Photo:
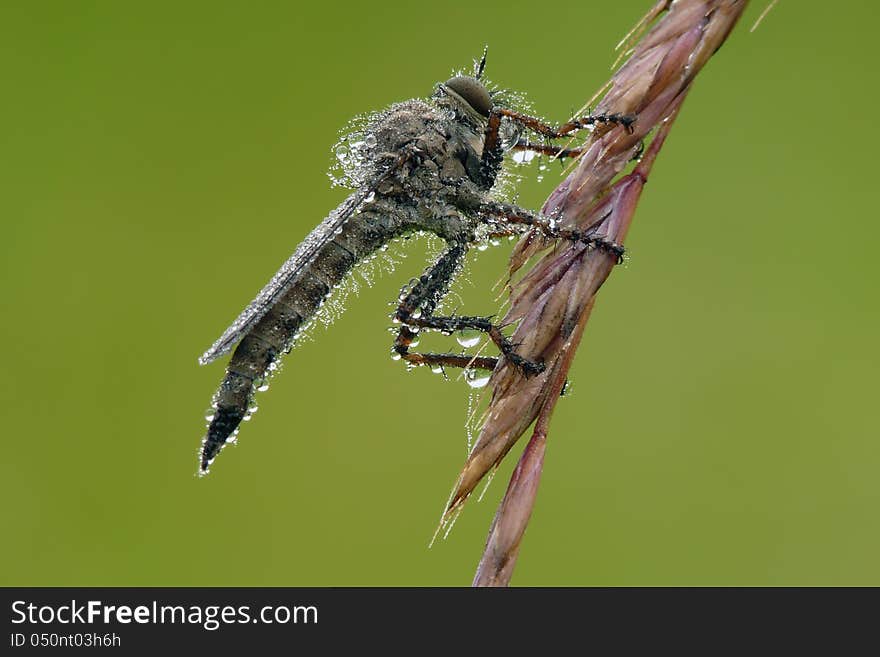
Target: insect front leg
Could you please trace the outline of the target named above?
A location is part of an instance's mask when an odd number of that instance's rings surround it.
[[[481,154],[480,171],[480,185],[486,189],[490,189],[498,175],[504,155],[500,136],[501,120],[505,118],[547,139],[554,139],[568,136],[584,128],[600,124],[623,125],[630,130],[636,118],[632,115],[613,113],[591,114],[571,120],[560,126],[555,127],[536,118],[508,109],[496,107],[490,111],[484,134],[483,150]],[[566,149],[524,141],[520,141],[513,147],[518,150],[530,150],[559,157],[578,157],[582,152],[581,148]]]
[[[454,244],[426,273],[421,276],[409,292],[403,297],[393,317],[403,325],[399,330],[393,346],[394,353],[413,365],[445,366],[493,370],[497,364],[498,358],[473,356],[458,354],[415,353],[408,351],[421,329],[436,330],[449,334],[459,331],[472,330],[486,333],[505,357],[526,375],[533,375],[543,371],[545,365],[527,360],[516,353],[514,345],[489,318],[472,316],[435,316],[434,311],[438,303],[447,292],[449,285],[467,250],[465,244]]]
[[[570,135],[579,130],[601,124],[622,125],[629,130],[637,118],[633,115],[614,113],[603,113],[595,115],[589,114],[569,121],[557,127],[548,124],[537,118],[526,115],[516,111],[503,108],[494,108],[491,114],[507,118],[516,124],[544,137],[554,139]]]

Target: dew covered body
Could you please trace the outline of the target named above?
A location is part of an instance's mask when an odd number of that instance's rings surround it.
[[[414,232],[431,232],[449,242],[471,243],[479,223],[469,214],[486,199],[487,192],[479,186],[481,134],[478,123],[456,120],[454,109],[413,99],[393,106],[369,124],[356,155],[361,160],[352,174],[366,191],[356,210],[316,250],[310,262],[291,278],[251,325],[237,328],[239,334],[220,339],[200,360],[209,363],[229,349],[230,338],[240,339],[227,367],[226,375],[214,398],[209,427],[201,450],[203,471],[223,445],[234,437],[239,425],[253,407],[253,396],[279,357],[292,347],[297,335],[356,264],[396,238]],[[407,149],[416,154],[401,167],[375,185],[383,171]],[[358,201],[356,193],[348,200]]]

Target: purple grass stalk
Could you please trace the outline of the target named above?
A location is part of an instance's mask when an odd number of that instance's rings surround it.
[[[509,583],[518,554],[520,544],[532,512],[542,471],[549,422],[566,381],[566,376],[595,302],[595,296],[592,296],[583,311],[568,348],[557,363],[556,369],[549,378],[547,401],[542,407],[531,437],[511,477],[507,490],[490,527],[488,539],[473,582],[473,586],[505,586]],[[673,107],[635,171],[617,182],[609,195],[614,199],[609,234],[617,237],[621,244],[628,229],[649,173],[676,116],[684,95],[682,95]]]
[[[511,339],[524,357],[547,364],[543,373],[528,377],[502,359],[490,378],[492,396],[480,434],[462,470],[440,524],[453,520],[480,480],[495,467],[534,421],[535,430],[516,468],[492,524],[483,555],[474,580],[474,586],[504,586],[509,583],[535,499],[542,469],[550,420],[595,301],[596,294],[617,263],[613,253],[583,244],[549,242],[537,234],[529,234],[519,242],[510,259],[511,275],[534,255],[547,251],[527,274],[511,287],[511,305],[503,323],[518,325]],[[606,86],[608,90],[594,113],[633,114],[637,120],[630,130],[621,125],[601,127],[590,135],[575,169],[550,196],[541,211],[563,226],[593,231],[595,236],[622,245],[647,177],[697,73],[729,35],[747,5],[747,0],[661,0],[654,5],[628,38],[630,45],[638,38],[628,58]],[[653,132],[653,139],[633,172],[620,176]]]

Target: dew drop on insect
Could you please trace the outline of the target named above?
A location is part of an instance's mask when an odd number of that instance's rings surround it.
[[[375,192],[371,192],[365,197],[364,201],[368,203],[373,201],[375,198]]]
[[[476,249],[481,252],[485,251],[487,250],[489,246],[488,242],[482,241],[484,242],[480,242],[476,245]]]
[[[535,151],[526,150],[514,152],[512,156],[513,161],[518,164],[524,164],[532,161],[536,155]]]
[[[372,149],[377,145],[377,140],[374,134],[367,134],[364,139],[364,143],[366,147]]]
[[[456,341],[462,346],[468,348],[476,346],[480,341],[481,337],[481,333],[478,331],[470,329],[462,329],[456,336]]]
[[[212,422],[215,416],[215,415],[213,411],[206,413],[205,418],[208,422]]]
[[[399,354],[399,353],[395,351],[391,353],[391,359],[394,361],[399,361],[401,358],[401,354]]]
[[[412,313],[411,317],[415,319],[419,319],[422,315],[422,314],[421,310],[417,309]]]
[[[465,380],[470,387],[476,389],[485,387],[490,379],[491,372],[482,370],[468,369],[465,373]]]
[[[264,392],[268,390],[269,388],[269,383],[265,381],[264,381],[258,386],[257,386],[256,390],[260,392]]]
[[[439,374],[443,373],[443,369],[441,365],[437,364],[436,364],[432,366],[431,367],[431,372],[437,374]]]
[[[420,342],[420,338],[417,336],[413,338],[412,339],[409,346],[414,348],[418,346]]]

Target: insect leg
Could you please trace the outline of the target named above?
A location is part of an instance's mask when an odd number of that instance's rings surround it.
[[[397,348],[397,342],[395,342],[395,353],[400,353],[402,359],[411,364],[417,366],[425,365],[431,367],[452,367],[464,369],[479,369],[491,371],[495,369],[498,361],[497,357],[476,357],[465,354],[411,352],[407,349],[405,353],[401,353]],[[415,335],[414,333],[409,339],[411,340]]]
[[[490,116],[490,123],[493,114],[499,117],[505,117],[517,124],[549,139],[564,137],[584,128],[599,124],[622,125],[629,129],[637,118],[632,115],[613,113],[605,113],[594,115],[588,115],[573,119],[558,127],[546,123],[537,118],[504,108],[494,108]]]
[[[409,363],[417,365],[444,365],[456,367],[474,367],[482,369],[493,369],[497,363],[497,358],[473,357],[466,355],[412,353],[408,350],[418,334],[418,330],[423,328],[451,333],[456,331],[468,329],[485,332],[499,348],[502,354],[529,376],[543,370],[543,364],[529,361],[516,354],[515,347],[488,318],[465,316],[437,316],[433,314],[438,303],[447,292],[450,283],[462,261],[467,249],[464,244],[456,243],[440,257],[431,269],[420,277],[409,293],[403,297],[395,313],[395,319],[402,324],[393,347],[394,352]]]
[[[468,330],[474,330],[486,333],[499,349],[504,356],[527,375],[533,375],[544,371],[544,364],[528,360],[516,353],[514,344],[504,336],[498,325],[492,323],[489,318],[470,316],[422,316],[418,318],[410,318],[407,322],[410,327],[416,327],[423,329],[437,330],[450,334],[457,331]]]
[[[556,159],[569,158],[578,158],[584,151],[584,147],[566,148],[560,147],[549,144],[544,144],[520,140],[514,145],[513,150],[522,151],[528,151],[551,156]]]
[[[480,160],[479,186],[487,190],[493,186],[500,170],[504,154],[500,135],[501,115],[495,111],[491,111],[484,134],[483,149]]]
[[[500,135],[501,119],[503,117],[531,131],[549,139],[559,138],[570,135],[584,128],[600,124],[623,125],[630,130],[637,117],[631,115],[612,113],[606,113],[594,115],[588,115],[571,120],[560,126],[555,127],[536,118],[508,109],[497,107],[491,110],[484,133],[484,142],[480,166],[480,185],[486,189],[490,189],[498,175],[504,155]],[[555,149],[551,147],[539,147],[529,150],[536,150],[540,152],[563,151],[568,149]],[[566,155],[575,157],[580,154],[579,149],[570,149]]]
[[[614,256],[618,264],[623,261],[625,250],[622,245],[612,241],[597,233],[600,223],[586,230],[559,226],[555,220],[508,203],[493,202],[482,205],[478,213],[481,218],[494,226],[509,224],[525,226],[536,229],[543,235],[551,239],[563,239],[573,242],[586,244],[588,247],[599,250]]]

